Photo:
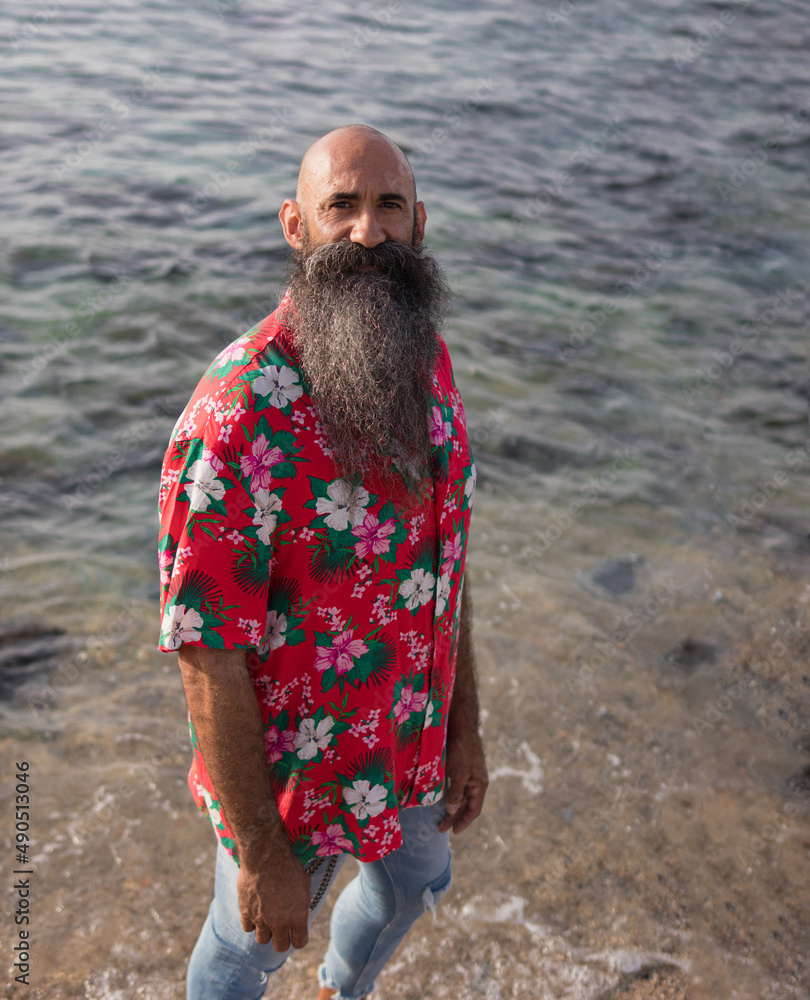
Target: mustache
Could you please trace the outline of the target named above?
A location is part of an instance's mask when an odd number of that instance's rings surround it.
[[[300,260],[306,280],[321,283],[328,283],[339,279],[345,281],[348,276],[372,273],[363,269],[372,268],[378,274],[408,282],[415,280],[420,276],[424,258],[423,252],[417,247],[389,239],[373,247],[366,247],[361,244],[345,240],[298,251],[301,255]]]

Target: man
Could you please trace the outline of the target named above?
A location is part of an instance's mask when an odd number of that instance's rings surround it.
[[[462,588],[474,475],[461,402],[439,331],[450,301],[440,267],[422,248],[426,216],[407,159],[391,140],[368,126],[352,125],[332,131],[309,148],[301,164],[296,200],[285,200],[279,215],[294,256],[287,291],[277,311],[219,354],[178,422],[164,461],[161,490],[162,650],[178,650],[195,754],[188,782],[197,804],[207,812],[219,837],[214,900],[189,964],[187,995],[194,1000],[257,999],[291,948],[306,946],[309,925],[347,854],[359,859],[360,872],[334,905],[330,946],[319,972],[320,1000],[364,997],[411,924],[446,892],[450,883],[449,829],[459,834],[480,813],[487,785],[471,645],[469,596]]]

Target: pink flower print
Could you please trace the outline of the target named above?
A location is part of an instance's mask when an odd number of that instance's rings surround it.
[[[317,651],[317,658],[314,665],[316,669],[322,672],[334,666],[337,674],[341,675],[351,670],[354,664],[354,659],[368,652],[368,646],[361,640],[352,638],[353,629],[349,629],[336,636],[331,647],[319,647]]]
[[[461,559],[462,555],[461,538],[458,532],[453,539],[445,539],[443,543],[442,554],[443,561],[441,568],[441,573],[450,573],[455,562]]]
[[[173,553],[168,550],[159,552],[159,558],[160,580],[162,585],[168,586],[171,579],[170,573],[168,571],[174,561]]]
[[[361,525],[352,529],[352,534],[360,540],[354,546],[355,551],[360,558],[365,558],[371,554],[378,556],[389,551],[391,543],[390,535],[394,533],[396,526],[393,518],[381,523],[375,514],[367,513]]]
[[[208,462],[213,469],[219,474],[225,468],[225,464],[219,456],[209,448],[204,448],[202,458],[204,462]]]
[[[271,468],[285,459],[280,448],[276,447],[270,448],[265,434],[259,434],[251,444],[251,455],[243,455],[240,459],[241,470],[244,475],[251,475],[250,491],[254,494],[257,490],[269,488],[272,479]]]
[[[228,363],[237,363],[247,357],[247,352],[244,346],[238,340],[223,349],[219,354],[216,359],[219,364],[219,368]]]
[[[452,429],[451,424],[443,420],[441,408],[438,406],[433,406],[429,418],[429,435],[431,444],[441,446],[450,438]]]
[[[428,692],[423,692],[415,693],[412,685],[404,685],[401,691],[400,699],[395,705],[393,710],[396,723],[401,724],[407,721],[412,712],[419,712],[425,709],[428,696]]]
[[[351,849],[351,842],[343,836],[344,830],[340,823],[328,825],[325,831],[314,831],[311,838],[312,845],[317,845],[317,856],[325,856],[342,853],[343,849]]]
[[[268,762],[276,762],[282,758],[283,752],[289,752],[295,750],[295,733],[290,730],[280,732],[276,725],[272,725],[265,731],[264,740],[266,755]]]

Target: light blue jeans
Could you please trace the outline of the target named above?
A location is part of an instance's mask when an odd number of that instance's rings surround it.
[[[451,886],[450,832],[438,833],[437,826],[444,814],[444,800],[433,805],[412,807],[399,812],[404,844],[399,849],[374,862],[360,863],[358,875],[343,891],[334,905],[331,921],[331,938],[325,959],[318,971],[320,985],[338,989],[333,1000],[358,1000],[371,992],[378,974],[414,922],[427,908],[435,913],[434,906]],[[288,959],[291,949],[279,954],[271,944],[256,944],[255,934],[242,931],[237,892],[238,867],[225,850],[218,844],[214,900],[188,965],[187,1000],[261,1000],[271,975]],[[328,869],[328,858],[312,876],[311,891],[314,898]],[[346,855],[341,854],[329,884],[333,884]],[[315,910],[310,913],[310,925],[323,903],[328,887]]]

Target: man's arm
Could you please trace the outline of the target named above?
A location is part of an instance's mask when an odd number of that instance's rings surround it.
[[[272,937],[275,950],[282,953],[291,945],[299,949],[307,945],[310,892],[310,879],[293,853],[277,808],[268,777],[260,714],[243,651],[222,651],[185,645],[178,652],[186,696],[199,747],[236,844],[241,867],[237,882],[243,931],[255,930],[257,943],[268,943]]]
[[[438,828],[442,833],[451,828],[456,835],[466,828],[481,812],[488,782],[484,751],[478,729],[479,719],[477,684],[471,636],[471,602],[469,596],[469,584],[465,581],[460,612],[458,650],[455,681],[448,719],[446,763],[446,813]]]

